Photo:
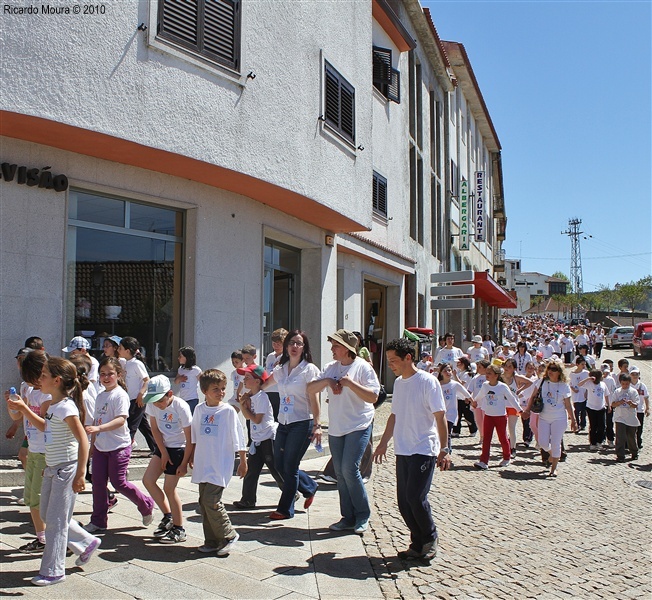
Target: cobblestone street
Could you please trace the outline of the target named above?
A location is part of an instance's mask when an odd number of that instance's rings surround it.
[[[372,532],[364,538],[367,551],[386,598],[650,598],[652,594],[651,527],[652,502],[652,461],[650,425],[646,423],[644,448],[637,461],[617,465],[613,449],[590,453],[587,433],[564,435],[569,459],[560,465],[557,479],[549,479],[536,451],[519,444],[516,458],[509,467],[499,469],[500,445],[494,444],[488,472],[479,471],[472,466],[479,457],[478,438],[470,438],[465,427],[460,439],[454,440],[453,452],[454,468],[449,472],[436,472],[430,496],[440,537],[439,555],[430,565],[405,562],[396,557],[397,551],[407,549],[410,538],[396,506],[393,455],[388,454],[389,462],[374,467],[374,475],[370,483],[374,498]],[[637,361],[648,386],[651,378],[649,361]],[[611,351],[609,357],[616,359],[631,353]]]

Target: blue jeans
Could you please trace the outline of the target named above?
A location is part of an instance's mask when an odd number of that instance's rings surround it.
[[[279,424],[274,444],[274,458],[277,472],[284,478],[282,493],[276,510],[290,517],[294,517],[294,498],[297,490],[306,498],[314,495],[318,487],[317,483],[304,472],[299,469],[300,463],[311,441],[313,420],[309,419],[288,424]]]
[[[336,475],[339,495],[341,516],[351,525],[369,520],[370,514],[370,509],[367,495],[360,471],[360,464],[372,432],[373,424],[370,424],[366,429],[356,431],[340,436],[329,435],[329,444],[333,460],[333,464]]]

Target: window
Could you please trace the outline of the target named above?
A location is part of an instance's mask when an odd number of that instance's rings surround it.
[[[389,100],[400,104],[400,74],[398,70],[392,68],[392,50],[374,46],[372,51],[373,71],[373,85],[379,92]]]
[[[325,112],[324,119],[327,124],[346,139],[352,143],[355,141],[355,90],[342,75],[327,62],[325,64]]]
[[[169,371],[176,360],[181,338],[181,301],[184,213],[170,208],[134,202],[130,200],[104,196],[79,190],[70,190],[67,243],[68,287],[66,314],[67,338],[80,334],[91,340],[91,353],[99,358],[104,338],[111,335],[130,335],[139,339],[148,367],[155,371]]]
[[[240,0],[159,0],[157,32],[158,37],[215,62],[234,70],[240,70]]]
[[[375,171],[373,173],[373,211],[385,217],[387,216],[387,180]]]

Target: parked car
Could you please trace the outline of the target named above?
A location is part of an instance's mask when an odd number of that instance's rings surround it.
[[[608,348],[613,348],[627,346],[632,346],[634,330],[634,326],[616,326],[609,331],[605,338],[605,346]]]
[[[634,356],[638,356],[639,354],[643,357],[652,356],[652,322],[643,322],[636,325],[633,337],[633,350]]]

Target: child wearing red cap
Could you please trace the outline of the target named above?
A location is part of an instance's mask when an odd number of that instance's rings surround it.
[[[243,386],[247,391],[238,398],[241,410],[246,419],[250,420],[251,438],[247,460],[248,470],[243,482],[242,496],[241,500],[233,502],[233,506],[238,509],[247,509],[256,507],[256,493],[258,481],[263,466],[267,466],[271,474],[282,490],[283,481],[282,477],[275,468],[273,446],[278,424],[274,419],[273,410],[268,395],[260,389],[269,376],[264,367],[259,365],[251,364],[246,367],[237,369],[239,375],[244,376]]]

